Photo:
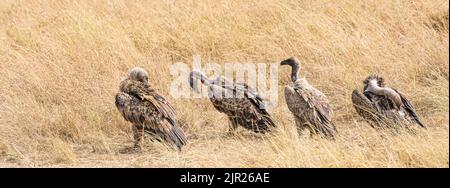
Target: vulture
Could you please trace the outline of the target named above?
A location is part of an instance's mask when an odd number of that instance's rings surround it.
[[[177,147],[180,151],[183,146],[187,144],[187,140],[185,135],[179,126],[176,115],[175,109],[169,104],[167,100],[157,93],[148,83],[148,73],[143,69],[139,67],[136,67],[131,70],[126,78],[120,83],[119,90],[115,97],[115,105],[125,120],[132,123],[132,128],[135,141],[135,147],[140,147],[140,143],[141,139],[145,133],[152,136],[155,140],[167,142],[171,146]]]
[[[189,76],[189,83],[191,87],[195,92],[200,93],[200,89],[198,81],[207,86],[208,97],[216,110],[227,115],[230,122],[229,132],[232,133],[240,126],[257,133],[266,133],[276,126],[272,118],[266,110],[264,101],[256,91],[245,83],[233,83],[221,75],[215,79],[210,79],[199,70],[193,70]]]
[[[420,120],[411,102],[403,94],[392,88],[386,86],[384,80],[381,76],[373,74],[368,76],[363,82],[364,86],[364,90],[362,94],[357,90],[352,91],[352,102],[354,107],[358,114],[366,120],[373,128],[386,127],[401,127],[412,123],[420,127],[427,128]]]
[[[337,132],[336,128],[331,119],[333,113],[331,108],[325,95],[308,83],[304,77],[299,77],[298,74],[300,63],[296,56],[282,61],[279,65],[289,65],[291,68],[291,79],[293,83],[293,86],[285,86],[285,98],[288,108],[294,116],[297,129],[300,135],[304,129],[308,128],[313,136],[313,134],[318,134],[326,138],[333,139]]]

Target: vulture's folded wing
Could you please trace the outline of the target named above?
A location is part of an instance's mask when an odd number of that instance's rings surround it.
[[[424,128],[426,128],[426,127],[420,120],[417,114],[415,109],[412,104],[403,94],[399,92],[395,89],[393,90],[398,93],[400,95],[402,102],[404,106],[404,108],[409,114],[412,119],[419,125]]]
[[[186,144],[187,140],[182,130],[178,125],[173,107],[163,98],[157,94],[147,93],[146,94],[140,93],[130,93],[119,92],[116,96],[116,105],[119,110],[125,119],[135,124],[139,124],[144,126],[144,130],[146,129],[153,133],[157,134],[167,140],[171,141],[179,148]]]
[[[297,117],[304,118],[310,122],[315,128],[318,131],[325,136],[332,138],[337,131],[335,126],[331,120],[331,110],[328,104],[323,101],[316,99],[313,94],[306,90],[300,90],[287,86],[285,89],[285,95],[288,106],[292,113]]]

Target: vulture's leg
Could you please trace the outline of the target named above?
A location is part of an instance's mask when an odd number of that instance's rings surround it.
[[[303,125],[304,129],[308,129],[310,133],[310,138],[314,138],[312,137],[321,133],[320,132],[317,127],[316,122],[311,122],[307,120],[304,119],[303,121]]]
[[[311,139],[314,135],[318,135],[319,133],[318,129],[315,127],[316,126],[312,124],[308,122],[309,123],[305,123],[305,127],[309,127],[308,128],[310,132],[310,137]]]
[[[135,148],[139,148],[141,147],[141,143],[144,132],[143,126],[134,124],[133,123],[132,128],[134,140],[134,146]]]
[[[236,130],[237,132],[238,124],[237,119],[233,117],[229,117],[229,121],[230,121],[228,134],[232,135],[235,134]]]
[[[295,117],[296,128],[299,135],[300,136],[302,135],[304,131],[307,127],[306,121],[302,118],[300,118],[296,116]]]

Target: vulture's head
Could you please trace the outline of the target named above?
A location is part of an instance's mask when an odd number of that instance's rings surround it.
[[[291,58],[284,60],[280,62],[280,65],[287,65],[291,66],[292,69],[291,74],[291,79],[294,83],[296,81],[298,76],[297,76],[299,69],[300,65],[300,61],[295,57],[291,57]]]
[[[132,80],[139,81],[144,83],[148,83],[148,75],[147,71],[140,67],[134,67],[134,68],[130,70],[129,74],[129,78]]]
[[[210,84],[210,80],[208,79],[204,73],[199,70],[194,70],[190,72],[188,80],[191,87],[195,92],[200,93],[200,87],[198,83],[198,80],[200,80],[202,84],[208,85]]]

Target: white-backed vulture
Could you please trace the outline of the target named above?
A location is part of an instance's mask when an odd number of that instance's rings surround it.
[[[208,96],[216,110],[227,115],[230,122],[230,132],[234,132],[239,125],[245,128],[253,131],[257,133],[266,133],[276,126],[273,120],[265,108],[264,100],[258,95],[254,89],[243,83],[238,83],[234,84],[224,77],[220,76],[215,79],[210,79],[199,70],[193,70],[189,76],[189,82],[194,91],[200,92],[198,81],[199,80],[208,87]]]
[[[116,94],[115,101],[116,106],[124,118],[128,121],[132,123],[132,128],[135,140],[135,147],[139,146],[142,137],[145,132],[160,141],[165,141],[175,146],[179,149],[187,143],[187,140],[182,130],[178,124],[174,108],[148,84],[148,74],[143,68],[135,67],[130,72],[127,78],[126,78],[120,83],[119,92]]]
[[[386,86],[383,78],[378,75],[369,75],[364,81],[364,90],[362,94],[358,90],[354,90],[352,94],[352,99],[353,105],[359,115],[365,119],[373,127],[397,127],[406,125],[412,123],[424,128],[426,127],[420,120],[412,104],[403,94],[392,88]]]
[[[309,128],[311,134],[319,134],[327,138],[333,138],[337,132],[335,125],[332,122],[332,110],[325,95],[308,83],[304,77],[299,78],[298,74],[300,63],[296,57],[292,57],[281,62],[280,65],[287,65],[291,66],[291,79],[293,83],[293,86],[285,86],[285,98],[289,109],[294,116],[297,129],[300,134],[305,128]]]

